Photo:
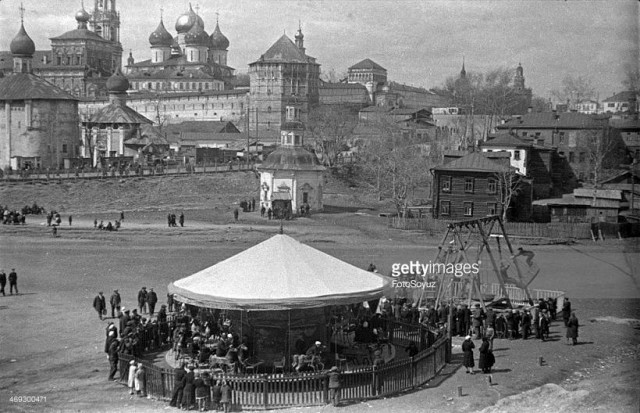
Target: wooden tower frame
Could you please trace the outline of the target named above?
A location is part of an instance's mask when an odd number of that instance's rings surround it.
[[[505,285],[508,281],[499,266],[499,262],[494,255],[490,240],[494,236],[503,237],[510,253],[519,279],[518,287],[524,290],[528,301],[532,299],[527,287],[534,278],[524,282],[523,273],[515,257],[514,251],[500,216],[494,215],[489,217],[471,220],[452,222],[447,225],[447,230],[438,248],[437,257],[431,262],[449,264],[461,263],[468,264],[477,263],[483,250],[487,252],[492,268],[499,283],[502,297],[506,298],[508,306],[512,308],[512,303]],[[460,295],[454,292],[455,275],[445,273],[440,276],[436,297],[436,308],[446,298],[453,300],[455,294],[459,299]],[[467,276],[469,281],[468,296],[468,305],[470,306],[473,293],[477,293],[478,298],[482,297],[479,273]],[[480,235],[480,245],[474,262],[469,257],[471,247],[470,240],[474,234]],[[424,295],[423,289],[418,306],[422,303]],[[498,233],[491,234],[498,223]],[[481,304],[484,309],[484,301],[480,299]],[[500,249],[499,238],[498,239],[498,249]]]

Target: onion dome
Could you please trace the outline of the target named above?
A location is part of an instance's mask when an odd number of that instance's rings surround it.
[[[221,33],[219,26],[217,22],[215,29],[210,38],[212,50],[227,50],[230,44],[228,38]]]
[[[195,13],[189,4],[189,10],[177,18],[175,26],[176,31],[180,34],[187,33],[194,25],[197,21],[204,31],[205,24],[202,18]]]
[[[205,46],[205,47],[209,45],[209,35],[205,32],[203,27],[200,23],[200,21],[196,21],[193,26],[186,34],[184,38],[186,45]]]
[[[78,23],[85,23],[85,24],[89,21],[91,17],[89,13],[83,8],[75,14],[75,18]]]
[[[129,88],[129,82],[125,76],[121,72],[120,68],[117,68],[113,75],[109,77],[106,83],[107,89],[110,92],[126,92]]]
[[[21,27],[18,33],[10,43],[10,50],[13,55],[22,56],[32,56],[35,52],[35,45],[33,41],[26,32],[22,23]]]
[[[173,41],[173,37],[166,29],[164,25],[162,19],[156,29],[149,37],[149,43],[153,46],[159,46],[170,47]]]

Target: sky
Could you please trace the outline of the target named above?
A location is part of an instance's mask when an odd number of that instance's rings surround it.
[[[437,1],[395,0],[202,0],[191,2],[205,22],[205,30],[210,34],[215,27],[217,12],[221,30],[230,41],[228,63],[239,72],[246,72],[250,63],[257,60],[284,32],[292,39],[301,24],[308,54],[316,58],[324,72],[346,73],[348,67],[368,57],[388,70],[388,79],[410,85],[431,88],[443,85],[447,77],[459,74],[464,57],[467,72],[485,72],[498,67],[513,68],[522,63],[527,87],[532,88],[535,96],[550,97],[551,90],[560,88],[563,77],[570,75],[589,79],[602,99],[621,91],[626,66],[639,64],[640,2],[632,0],[503,0]],[[131,50],[136,61],[150,59],[148,36],[158,25],[162,11],[165,26],[174,36],[176,19],[188,9],[189,2],[181,0],[116,0],[121,17],[121,41],[124,50],[123,62]],[[25,28],[36,44],[37,50],[51,50],[49,38],[76,28],[74,15],[81,7],[81,0],[22,0],[25,10]],[[8,50],[11,40],[19,30],[21,0],[0,0],[0,50]],[[91,12],[95,0],[85,0],[85,8]]]

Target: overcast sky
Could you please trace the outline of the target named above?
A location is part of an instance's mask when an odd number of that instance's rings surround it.
[[[459,73],[464,55],[467,71],[483,72],[496,67],[515,67],[522,62],[527,87],[531,87],[536,95],[548,97],[550,90],[560,87],[561,80],[568,74],[590,78],[602,98],[622,90],[625,64],[638,64],[640,14],[638,0],[584,0],[506,1],[323,0],[201,0],[197,3],[208,34],[213,31],[218,11],[221,30],[230,40],[228,64],[244,73],[249,63],[258,59],[285,31],[292,39],[301,21],[308,54],[317,58],[322,70],[344,73],[348,67],[365,58],[370,58],[387,69],[389,80],[429,88],[442,85],[447,77]],[[158,25],[162,6],[166,28],[175,36],[175,21],[188,7],[189,2],[180,0],[117,0],[117,7],[121,15],[121,41],[125,51],[123,61],[131,48],[136,61],[150,59],[148,36]],[[25,8],[25,28],[36,44],[37,50],[50,50],[50,38],[76,28],[74,13],[80,9],[80,0],[22,0]],[[19,0],[0,0],[0,50],[8,50],[10,42],[19,29]],[[87,11],[93,10],[94,0],[84,0]]]

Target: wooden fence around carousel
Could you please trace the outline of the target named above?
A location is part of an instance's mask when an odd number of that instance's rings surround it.
[[[451,343],[446,336],[441,336],[431,345],[413,357],[390,362],[380,367],[367,366],[353,369],[340,373],[341,384],[340,399],[348,402],[388,396],[416,388],[435,378],[449,360]],[[251,410],[323,405],[328,403],[328,377],[326,371],[317,373],[233,375],[217,374],[212,375],[212,380],[224,379],[231,384],[232,391],[232,405]],[[148,395],[165,401],[171,399],[175,385],[173,369],[161,368],[143,360],[136,360],[144,363],[146,370],[146,389]],[[119,379],[122,384],[127,384],[129,363],[134,357],[121,353],[119,363],[120,374]],[[408,335],[400,328],[396,328],[398,339],[405,340],[409,337],[425,337],[419,330],[413,335]]]

